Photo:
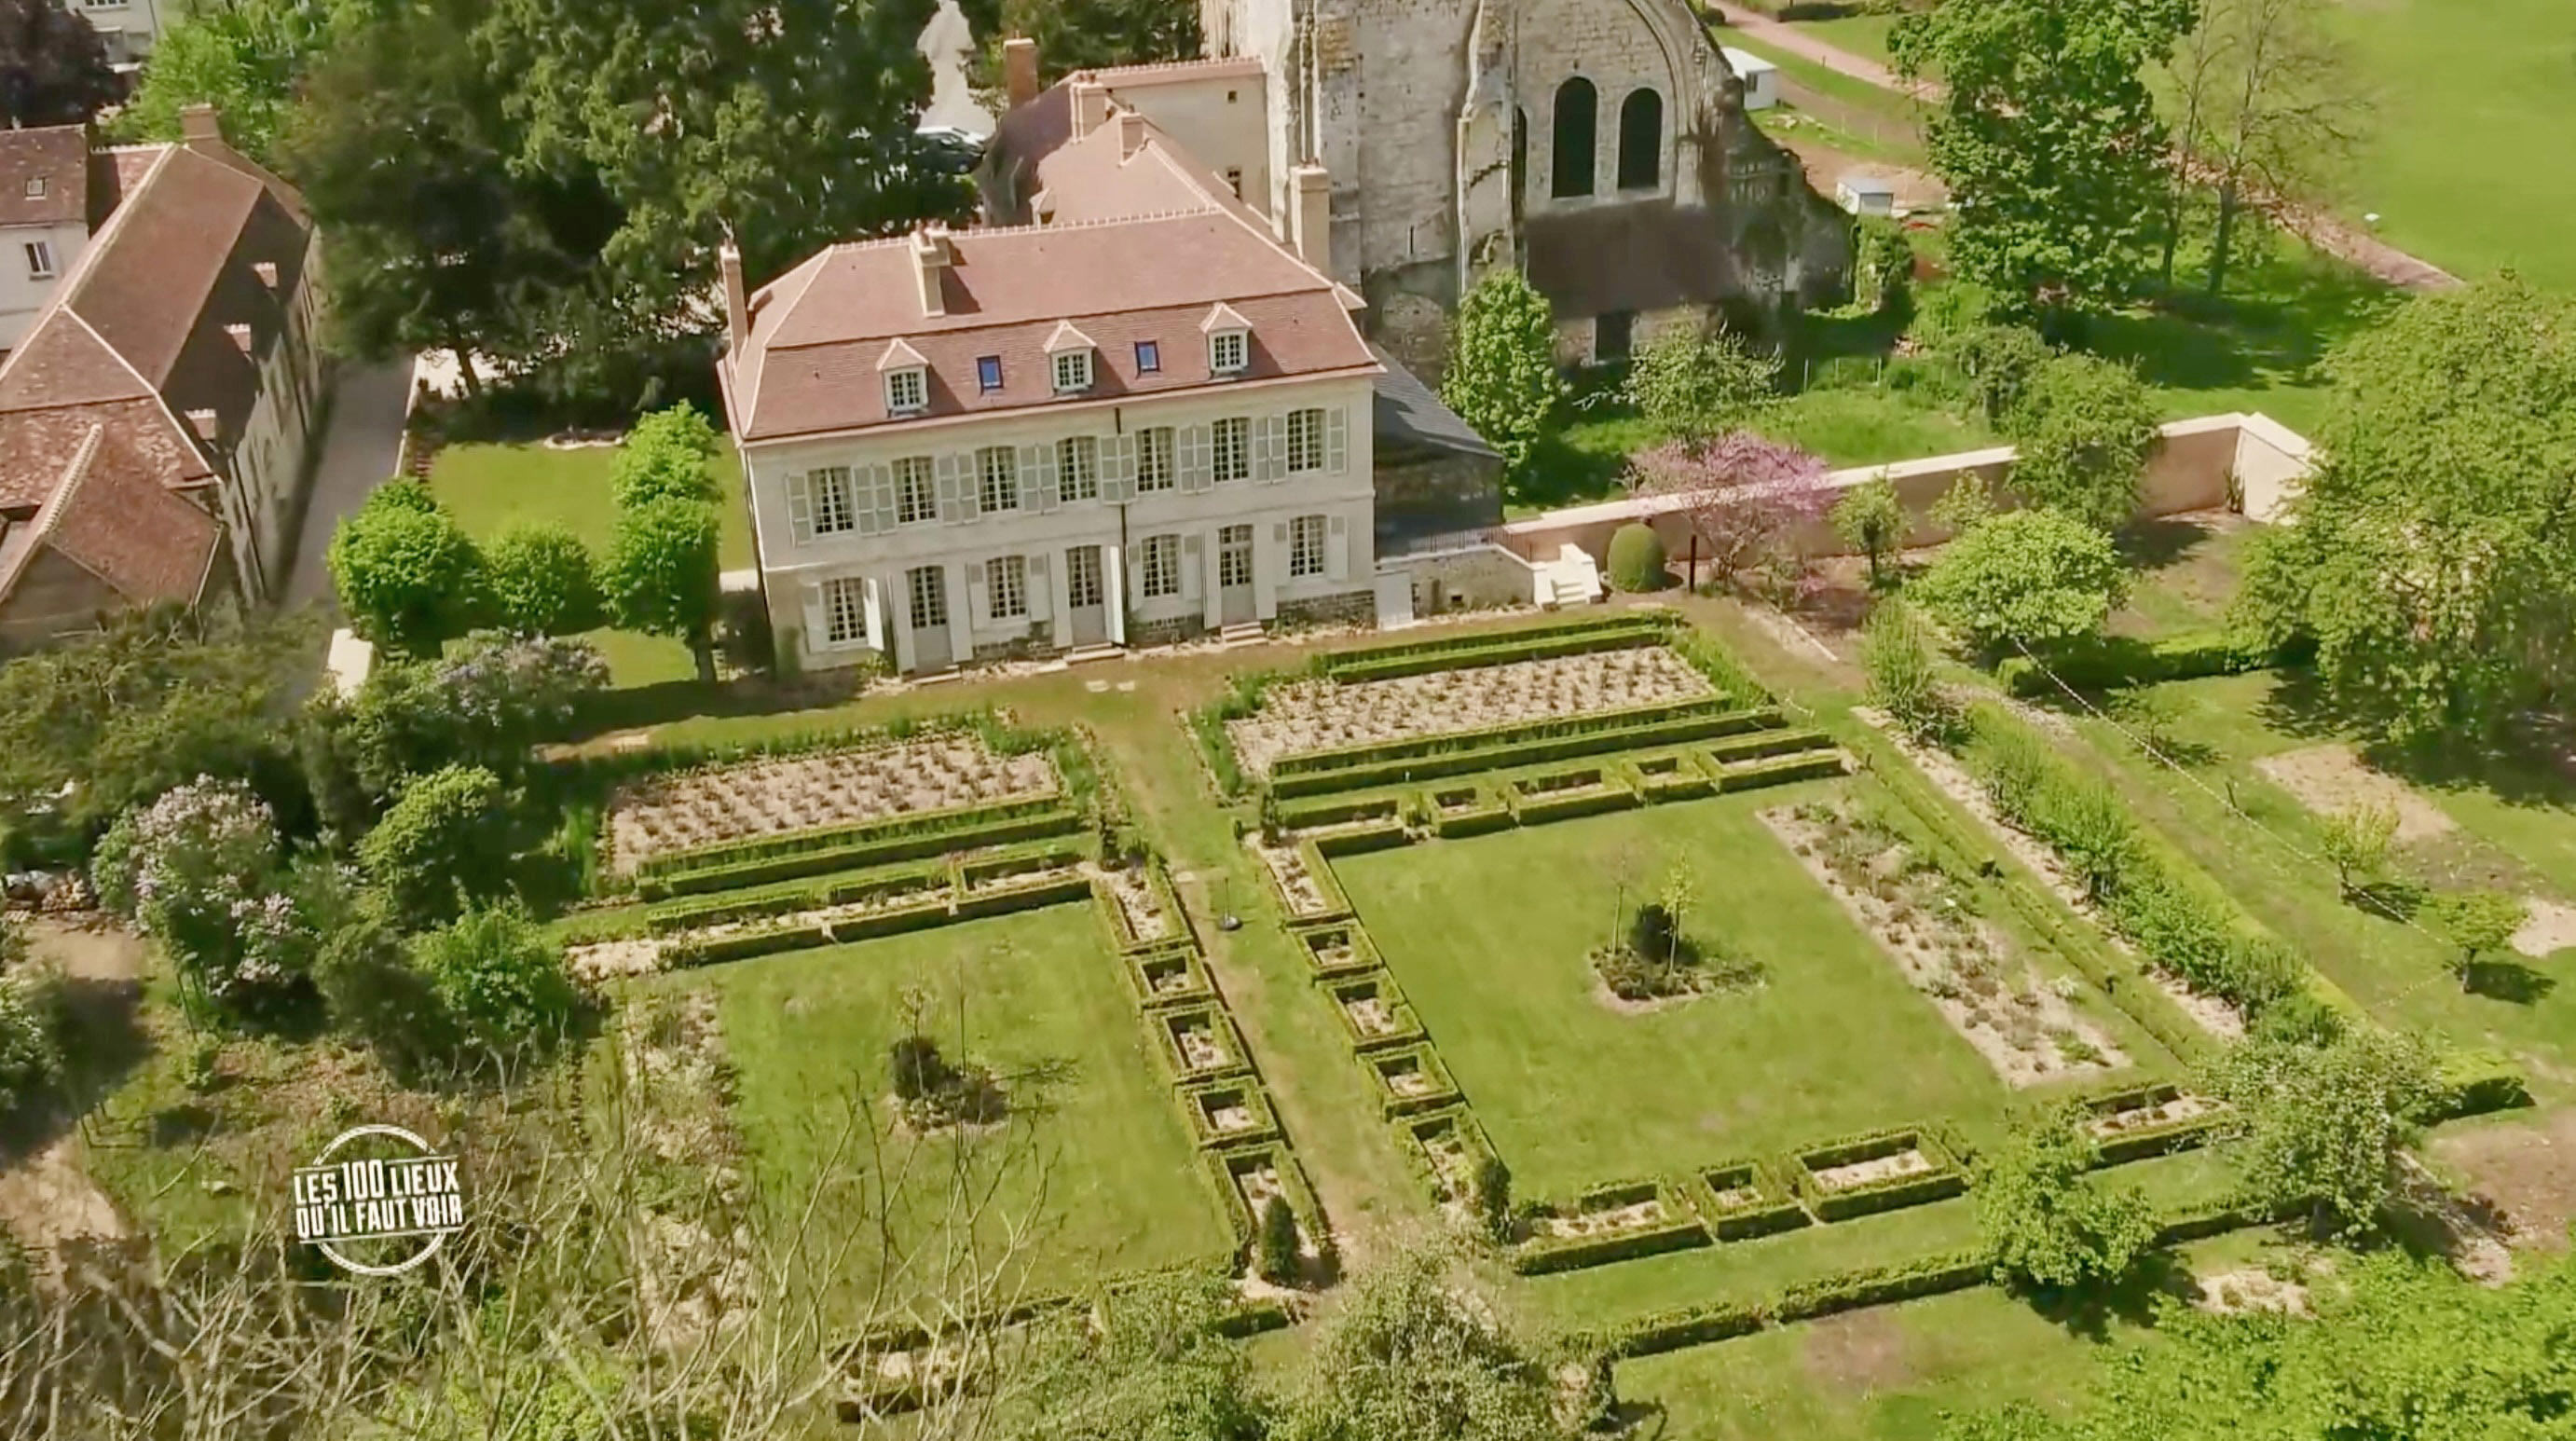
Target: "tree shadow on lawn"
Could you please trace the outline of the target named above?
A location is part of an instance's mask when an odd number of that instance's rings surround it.
[[[2118,549],[2136,572],[2160,570],[2185,560],[2216,536],[2216,527],[2206,520],[2187,516],[2167,516],[2136,521],[2122,528],[2117,538]]]
[[[2220,297],[2178,287],[2139,309],[2091,320],[2083,347],[2107,358],[2131,361],[2150,385],[2182,391],[2243,389],[2262,383],[2279,388],[2317,384],[2319,363],[2333,347],[2369,326],[2400,300],[2385,284],[2341,263],[2295,252],[2240,274],[2238,289]]]
[[[2547,998],[2557,987],[2556,979],[2521,961],[2502,959],[2472,961],[2467,970],[2464,988],[2467,993],[2485,998],[2527,1007]]]
[[[837,706],[858,698],[864,688],[856,676],[811,676],[783,682],[757,676],[710,683],[690,678],[608,691],[585,702],[567,738],[576,742],[619,731],[641,729],[693,719],[767,715]]]
[[[2408,744],[2386,737],[2379,716],[2339,704],[2313,669],[2302,666],[2275,671],[2276,685],[2253,710],[2255,720],[2288,738],[2322,741],[2353,739],[2364,763],[2414,785],[2434,791],[2483,790],[2509,806],[2576,810],[2576,717],[2535,709],[2518,714],[2506,734],[2489,738],[2451,732]]]
[[[35,1153],[51,1143],[114,1092],[153,1055],[157,1045],[140,1020],[142,985],[134,980],[65,975],[58,984],[64,1027],[61,1037],[65,1068],[56,1085],[25,1100],[12,1111],[0,1111],[0,1161]]]
[[[2127,1278],[2115,1287],[2077,1290],[2013,1289],[2015,1294],[2030,1304],[2036,1314],[2066,1330],[2069,1334],[2091,1342],[2106,1343],[2112,1339],[2112,1322],[2134,1328],[2152,1327],[2166,1298],[2188,1300],[2200,1294],[2191,1271],[2175,1251],[2159,1248],[2144,1255]]]

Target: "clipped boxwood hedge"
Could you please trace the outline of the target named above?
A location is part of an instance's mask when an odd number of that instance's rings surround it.
[[[1321,981],[1332,1001],[1334,1015],[1344,1031],[1346,1042],[1364,1058],[1375,1051],[1421,1043],[1427,1035],[1390,971],[1382,969],[1336,976]],[[1363,1032],[1346,1003],[1372,988],[1389,1018],[1392,1029],[1381,1033]]]
[[[1786,1322],[1814,1318],[1854,1309],[1974,1288],[1990,1281],[1994,1262],[1992,1251],[1979,1247],[1950,1251],[1906,1262],[1857,1269],[1785,1285],[1766,1309],[1773,1321]]]
[[[1294,849],[1321,897],[1315,909],[1301,909],[1274,868],[1264,861],[1261,870],[1287,919],[1299,924],[1346,920],[1353,914],[1352,906],[1314,839],[1299,841]]]
[[[1720,793],[1731,794],[1801,781],[1839,776],[1847,771],[1841,752],[1829,750],[1786,755],[1722,769],[1716,778]]]
[[[1802,1151],[1793,1156],[1790,1173],[1807,1209],[1821,1221],[1833,1222],[1946,1199],[1962,1194],[1970,1183],[1966,1170],[1931,1127],[1885,1129]],[[1828,1191],[1817,1182],[1815,1172],[1895,1154],[1908,1149],[1919,1151],[1931,1165],[1931,1169],[1842,1190]]]
[[[1149,1011],[1214,1002],[1215,994],[1204,963],[1195,947],[1183,941],[1158,949],[1133,952],[1123,956],[1123,967],[1140,1008]],[[1156,979],[1177,976],[1180,980],[1157,990]]]
[[[2213,1110],[2095,1138],[2099,1165],[2112,1166],[2192,1148],[2206,1142],[2223,1119],[2222,1112]],[[2123,1112],[2164,1104],[2178,1098],[2180,1088],[2169,1082],[2127,1088],[2089,1099],[2085,1105],[2093,1120],[2104,1120]]]
[[[789,914],[916,892],[946,892],[954,883],[948,866],[942,862],[901,867],[836,881],[792,883],[724,893],[708,898],[666,902],[650,907],[645,914],[646,930],[657,935],[694,930],[754,917]]]
[[[1605,772],[1600,780],[1588,786],[1559,790],[1530,791],[1528,779],[1514,780],[1504,790],[1516,822],[1526,826],[1631,808],[1639,804],[1639,796],[1613,773]]]
[[[1673,625],[1667,614],[1630,612],[1499,632],[1478,632],[1430,640],[1369,647],[1325,655],[1318,664],[1322,674],[1338,683],[1348,684],[1650,644],[1662,641]]]
[[[1405,796],[1398,794],[1343,796],[1279,808],[1276,819],[1279,825],[1290,830],[1305,830],[1367,822],[1401,820]]]
[[[1514,823],[1510,811],[1489,783],[1481,780],[1460,780],[1435,785],[1422,792],[1422,807],[1434,835],[1443,839],[1460,838],[1506,829]],[[1439,801],[1443,795],[1454,796],[1462,792],[1474,798],[1466,805],[1444,810]]]
[[[1090,899],[1093,884],[1086,877],[1074,875],[1048,878],[1034,883],[999,887],[960,896],[955,908],[956,919],[986,918]]]
[[[1527,1275],[1548,1274],[1709,1245],[1711,1236],[1697,1214],[1670,1181],[1658,1180],[1593,1187],[1573,1209],[1578,1212],[1629,1204],[1650,1194],[1663,1207],[1663,1218],[1651,1224],[1597,1235],[1533,1237],[1513,1247],[1508,1260],[1516,1273]]]
[[[1720,1242],[1748,1239],[1806,1226],[1812,1219],[1773,1166],[1758,1159],[1708,1167],[1692,1174],[1687,1183],[1688,1195]],[[1749,1202],[1729,1205],[1720,1200],[1717,1178],[1727,1178],[1729,1191],[1749,1184],[1756,1194]]]
[[[1413,837],[1402,820],[1390,819],[1362,822],[1312,835],[1305,843],[1319,855],[1327,858],[1396,848],[1411,843]]]
[[[1222,1196],[1224,1209],[1236,1241],[1234,1264],[1241,1265],[1250,1258],[1258,1232],[1258,1218],[1244,1198],[1234,1176],[1266,1164],[1275,1171],[1304,1238],[1321,1249],[1332,1245],[1323,1212],[1293,1151],[1284,1142],[1273,1140],[1202,1151],[1210,1176]]]
[[[1381,1114],[1391,1121],[1409,1114],[1460,1104],[1463,1098],[1433,1045],[1425,1040],[1408,1046],[1371,1052],[1365,1059],[1365,1069],[1378,1092]],[[1388,1073],[1408,1062],[1430,1083],[1411,1095],[1395,1091]]]
[[[2018,655],[2003,659],[1995,668],[1995,677],[2008,693],[2025,698],[2053,697],[2061,693],[2049,670],[2078,690],[2092,692],[2178,680],[2243,673],[2272,667],[2282,659],[2267,646],[2235,637],[2222,630],[2201,630],[2147,642],[2112,636],[2059,657],[2044,671],[2037,661]]]
[[[936,824],[880,825],[805,832],[777,841],[734,843],[722,848],[683,853],[705,861],[638,875],[637,890],[644,898],[725,891],[832,872],[895,863],[1070,833],[1081,828],[1082,816],[1051,797],[1033,811],[1014,806],[934,813],[913,819],[925,822],[931,814],[945,818]]]
[[[1621,758],[1616,767],[1619,777],[1649,803],[1658,803],[1703,797],[1714,792],[1714,782],[1708,771],[1695,762],[1688,751],[1670,750]]]
[[[1144,868],[1147,886],[1167,919],[1167,932],[1160,937],[1144,938],[1134,931],[1126,911],[1105,880],[1093,888],[1097,906],[1115,947],[1121,954],[1192,944],[1186,914],[1172,889],[1166,872],[1159,860],[1148,860]]]
[[[1270,770],[1274,791],[1288,778],[1379,767],[1395,762],[1425,762],[1460,752],[1513,747],[1522,743],[1619,730],[1656,721],[1678,720],[1688,717],[1735,714],[1743,709],[1724,696],[1704,696],[1572,715],[1549,716],[1475,728],[1393,738],[1356,745],[1298,752],[1277,758]]]
[[[1402,1149],[1429,1197],[1437,1204],[1452,1200],[1446,1182],[1432,1159],[1431,1149],[1436,1139],[1453,1139],[1463,1151],[1470,1176],[1483,1159],[1496,1153],[1471,1108],[1462,1101],[1456,1104],[1404,1116],[1397,1124]]]
[[[1731,764],[1802,752],[1830,749],[1834,743],[1832,737],[1820,731],[1807,728],[1780,728],[1718,739],[1696,749],[1698,753],[1716,772]]]
[[[1703,702],[1689,702],[1680,714],[1663,707],[1627,712],[1610,712],[1574,720],[1547,723],[1565,732],[1516,740],[1485,740],[1440,754],[1380,762],[1337,771],[1299,774],[1274,779],[1271,790],[1281,798],[1444,778],[1709,738],[1778,725],[1778,712],[1769,709],[1708,711]],[[1461,736],[1475,737],[1489,733],[1465,732]]]

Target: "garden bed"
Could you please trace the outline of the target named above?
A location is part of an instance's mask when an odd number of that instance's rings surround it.
[[[1375,970],[1381,965],[1381,958],[1363,930],[1354,922],[1342,922],[1321,926],[1299,928],[1293,932],[1312,971],[1319,977],[1334,978]]]
[[[1297,922],[1337,920],[1349,917],[1351,909],[1327,863],[1310,840],[1288,844],[1271,844],[1255,831],[1246,835],[1246,843],[1263,863],[1264,870],[1290,919]]]
[[[1659,643],[1672,631],[1670,614],[1630,612],[1606,617],[1588,617],[1561,623],[1498,631],[1477,631],[1425,640],[1397,642],[1332,653],[1321,658],[1317,668],[1327,677],[1345,683],[1376,681],[1442,670],[1458,670],[1516,660],[1528,660]]]
[[[1131,953],[1125,956],[1125,969],[1140,1005],[1151,1010],[1214,1000],[1214,992],[1203,962],[1193,948],[1173,947],[1158,951]]]
[[[1432,1200],[1454,1215],[1464,1215],[1471,1201],[1478,1167],[1494,1150],[1469,1110],[1463,1106],[1411,1115],[1399,1122],[1399,1130],[1418,1159]]]
[[[2183,1092],[2169,1083],[2101,1096],[2088,1104],[2091,1117],[2084,1126],[2098,1147],[2101,1165],[2114,1165],[2203,1144],[2215,1128],[2225,1108],[2215,1099]]]
[[[1443,839],[1463,838],[1507,828],[1514,823],[1510,809],[1485,782],[1459,781],[1436,785],[1423,794],[1433,833]]]
[[[1477,731],[1521,723],[1624,710],[1714,695],[1714,687],[1689,662],[1666,646],[1650,645],[1473,667],[1350,684],[1324,679],[1270,685],[1257,712],[1226,724],[1240,768],[1253,777],[1267,777],[1284,757]]]
[[[1637,794],[1607,766],[1594,765],[1510,778],[1504,785],[1504,794],[1517,823],[1529,825],[1622,809],[1639,803]]]
[[[1772,1167],[1759,1161],[1745,1161],[1704,1169],[1691,1176],[1691,1195],[1714,1237],[1721,1241],[1743,1240],[1807,1226],[1812,1220],[1787,1184],[1781,1181]]]
[[[1657,803],[1705,797],[1714,791],[1714,781],[1708,770],[1696,763],[1688,750],[1669,750],[1627,757],[1619,764],[1624,779],[1646,801]]]
[[[1969,1177],[1946,1146],[1927,1131],[1907,1129],[1879,1132],[1802,1152],[1794,1158],[1796,1185],[1809,1210],[1821,1221],[1837,1221],[1946,1199],[1966,1191]]]
[[[1154,1016],[1154,1028],[1163,1057],[1182,1081],[1189,1082],[1220,1077],[1250,1069],[1249,1051],[1230,1015],[1221,1006],[1209,1004],[1158,1011]]]
[[[756,838],[858,824],[910,814],[961,809],[1056,793],[1061,786],[1053,762],[1043,750],[1002,756],[971,731],[957,730],[922,739],[891,742],[854,749],[769,757],[694,771],[644,777],[619,787],[612,800],[609,819],[615,867],[627,875],[657,856]]]
[[[1325,983],[1352,1047],[1363,1052],[1420,1041],[1425,1034],[1395,985],[1391,974],[1381,971]]]
[[[1522,1274],[1539,1274],[1580,1268],[1709,1244],[1710,1236],[1696,1213],[1670,1183],[1651,1180],[1596,1186],[1568,1206],[1537,1208],[1528,1220],[1529,1236],[1511,1251],[1513,1269]]]
[[[1433,1110],[1459,1102],[1461,1095],[1433,1047],[1424,1042],[1407,1047],[1376,1051],[1367,1057],[1367,1072],[1378,1094],[1381,1112],[1390,1119],[1417,1112]]]
[[[2009,1085],[2024,1086],[2127,1067],[2131,1060],[2105,1031],[2078,1013],[2067,995],[2009,947],[1997,929],[1977,915],[1977,893],[1887,825],[1847,800],[1766,809],[1760,819],[1879,945],[1909,981]]]
[[[1122,951],[1138,951],[1189,940],[1180,906],[1159,863],[1148,861],[1132,865],[1104,862],[1093,871],[1102,908]]]
[[[1194,1133],[1202,1147],[1227,1147],[1279,1139],[1279,1128],[1273,1109],[1259,1084],[1248,1076],[1190,1086],[1182,1090],[1182,1101]]]

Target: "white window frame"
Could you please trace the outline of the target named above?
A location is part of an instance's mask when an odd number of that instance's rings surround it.
[[[853,473],[849,467],[825,467],[812,472],[810,481],[813,511],[812,530],[816,536],[850,533],[858,528],[858,506]]]
[[[1144,599],[1164,599],[1180,596],[1182,588],[1179,535],[1169,533],[1146,537],[1142,543],[1139,570],[1140,593]]]
[[[1211,469],[1214,480],[1219,483],[1248,480],[1251,473],[1251,421],[1248,416],[1218,418],[1211,425]]]
[[[825,623],[822,641],[828,647],[837,648],[862,644],[868,639],[866,584],[865,577],[843,576],[827,578],[821,582],[821,601]]]
[[[45,175],[29,176],[25,182],[24,197],[28,199],[45,199],[49,193],[49,179]]]
[[[938,520],[939,512],[935,464],[930,456],[906,456],[891,462],[892,481],[895,491],[897,525],[910,525]]]
[[[886,402],[889,413],[899,415],[917,413],[927,408],[926,369],[919,367],[901,367],[887,372],[885,378]]]
[[[1325,464],[1325,411],[1321,408],[1303,408],[1289,412],[1286,430],[1286,466],[1289,474],[1298,475],[1321,471]]]
[[[948,626],[949,617],[945,567],[935,564],[910,568],[905,572],[906,616],[911,629],[917,631]]]
[[[1291,579],[1308,579],[1324,577],[1328,570],[1326,550],[1328,532],[1327,517],[1320,514],[1295,516],[1290,523],[1291,533],[1288,573]]]
[[[1056,447],[1059,495],[1063,502],[1095,500],[1099,497],[1100,470],[1098,437],[1081,435],[1061,438]]]
[[[976,452],[979,508],[985,512],[1018,510],[1019,506],[1018,447],[1006,444],[983,447]]]
[[[1055,392],[1059,394],[1073,394],[1088,390],[1092,385],[1092,357],[1088,349],[1071,349],[1058,352],[1052,357],[1051,376]]]
[[[1248,332],[1240,329],[1226,329],[1213,332],[1209,336],[1209,362],[1211,373],[1218,375],[1240,374],[1248,368],[1249,355]]]
[[[32,240],[24,243],[23,248],[28,267],[29,278],[33,280],[49,280],[57,277],[58,271],[52,245],[49,240]]]
[[[1219,553],[1219,586],[1227,588],[1246,586],[1254,582],[1254,548],[1253,527],[1247,524],[1221,526],[1218,537]]]
[[[1028,613],[1026,558],[1021,555],[1007,555],[996,558],[988,564],[986,580],[989,612],[994,620],[1026,620]]]
[[[1175,488],[1177,479],[1175,430],[1171,427],[1142,427],[1137,431],[1138,451],[1137,490],[1140,494],[1169,491]]]

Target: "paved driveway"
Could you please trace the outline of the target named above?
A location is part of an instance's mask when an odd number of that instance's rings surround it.
[[[336,395],[282,600],[289,607],[331,601],[331,588],[324,562],[328,541],[339,520],[358,507],[375,487],[395,474],[413,370],[410,360],[390,364],[345,364],[338,373]]]

